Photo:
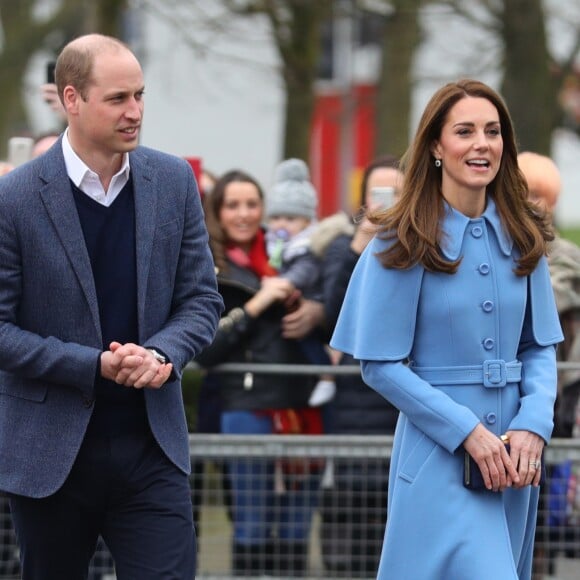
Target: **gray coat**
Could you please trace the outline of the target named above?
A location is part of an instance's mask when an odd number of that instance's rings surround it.
[[[0,379],[0,490],[32,497],[45,497],[55,492],[65,481],[77,454],[94,407],[94,384],[102,349],[102,341],[96,292],[90,263],[59,141],[47,154],[16,169],[0,180]],[[151,431],[168,458],[185,473],[190,469],[188,438],[180,385],[181,372],[185,365],[212,340],[222,307],[219,296],[195,179],[186,161],[141,147],[129,154],[135,195],[139,343],[163,351],[174,365],[174,378],[159,390],[145,389],[145,399]]]

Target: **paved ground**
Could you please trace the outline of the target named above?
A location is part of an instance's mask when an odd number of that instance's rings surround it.
[[[580,580],[580,560],[576,559],[570,559],[558,558],[556,565],[556,574],[553,576],[545,576],[543,580]]]
[[[226,578],[230,568],[231,547],[230,542],[230,525],[223,508],[219,505],[207,506],[203,507],[201,531],[199,542],[199,563],[198,568],[199,576],[218,574],[223,574]],[[323,570],[318,539],[319,518],[315,514],[311,536],[309,572],[312,578],[328,579]],[[580,560],[573,559],[557,558],[555,576],[544,576],[541,580],[580,580]]]

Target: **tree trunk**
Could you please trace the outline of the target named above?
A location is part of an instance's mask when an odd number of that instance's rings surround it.
[[[96,15],[96,29],[99,33],[114,37],[121,39],[123,38],[123,16],[127,6],[127,0],[101,0],[95,3]]]
[[[290,19],[281,19],[273,6],[268,9],[268,15],[273,26],[276,42],[283,64],[283,78],[286,90],[286,100],[284,116],[284,133],[283,158],[295,157],[305,160],[309,158],[310,131],[315,102],[314,87],[321,48],[321,28],[323,20],[329,15],[331,2],[326,1],[306,2],[299,0],[291,0],[285,4],[290,14]]]
[[[65,42],[77,35],[87,32],[86,23],[90,13],[85,3],[77,0],[62,0],[60,7],[51,18],[40,21],[34,18],[33,14],[36,0],[7,0],[1,4],[1,15],[4,38],[3,50],[0,54],[0,77],[2,81],[2,91],[0,91],[0,160],[6,156],[8,137],[30,133],[30,127],[22,96],[24,76],[31,56],[39,50],[46,47],[48,38],[53,37],[58,31]],[[100,16],[97,20],[97,27],[106,22],[120,27],[122,12],[126,4],[126,0],[95,0],[88,5],[94,6]]]
[[[559,106],[557,98],[557,79],[550,73],[550,59],[547,44],[542,0],[504,0],[504,8],[502,34],[504,45],[505,71],[501,91],[509,107],[515,127],[520,150],[529,150],[550,156],[552,132],[557,125],[559,114]]]
[[[382,55],[382,61],[376,105],[377,133],[375,154],[391,153],[399,156],[403,154],[408,145],[409,139],[412,93],[412,68],[414,56],[421,38],[419,20],[419,9],[423,0],[396,0],[393,4],[394,12],[386,18]]]

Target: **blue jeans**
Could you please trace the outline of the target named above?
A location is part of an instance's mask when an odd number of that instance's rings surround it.
[[[231,481],[234,506],[234,543],[250,546],[264,544],[276,537],[282,541],[293,542],[306,542],[309,535],[313,512],[318,506],[320,474],[305,474],[298,482],[294,481],[284,492],[276,492],[274,479],[275,461],[268,458],[243,457],[229,462],[228,471]],[[222,432],[226,434],[259,434],[268,435],[273,433],[272,421],[269,416],[247,411],[229,411],[223,413],[221,418]]]

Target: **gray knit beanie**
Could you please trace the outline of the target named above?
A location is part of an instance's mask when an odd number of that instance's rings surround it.
[[[302,216],[315,220],[318,201],[316,191],[310,180],[309,170],[305,162],[299,159],[291,158],[280,163],[275,170],[274,184],[267,197],[266,217],[281,215]]]

